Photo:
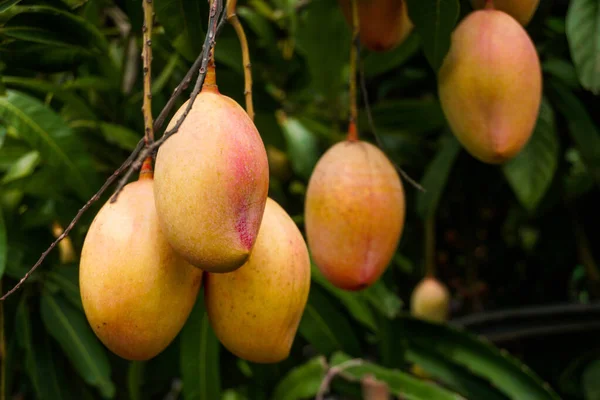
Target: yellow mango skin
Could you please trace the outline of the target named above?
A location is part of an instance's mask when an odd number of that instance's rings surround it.
[[[449,313],[450,295],[448,290],[443,284],[433,277],[426,277],[416,286],[411,296],[411,313],[413,316],[427,321],[440,323],[448,320]]]
[[[359,35],[361,43],[367,48],[373,51],[380,52],[389,51],[401,44],[411,32],[414,26],[408,15],[406,0],[358,0],[359,28]],[[352,9],[350,0],[338,0],[344,16],[350,27],[352,27]]]
[[[205,301],[208,317],[218,339],[230,352],[245,360],[258,363],[274,363],[282,361],[288,357],[300,321],[306,305],[310,288],[310,261],[307,246],[299,229],[282,207],[268,197],[263,219],[256,244],[247,262],[236,271],[226,274],[207,274],[205,281]]]
[[[160,148],[157,154],[155,170],[155,188],[156,204],[161,225],[172,247],[189,262],[205,271],[219,273],[230,272],[240,267],[247,259],[255,242],[264,210],[269,184],[269,170],[266,150],[256,127],[243,108],[231,98],[220,94],[216,87],[206,85],[197,97],[190,112],[177,133],[169,138]],[[173,127],[187,105],[187,101],[176,113],[167,129]]]
[[[354,291],[363,289],[374,283],[385,271],[395,252],[403,230],[405,218],[405,196],[403,186],[394,166],[380,149],[367,142],[346,140],[331,147],[321,158],[316,165],[308,185],[305,203],[305,226],[308,244],[314,262],[327,279],[338,288]]]
[[[539,58],[533,43],[521,25],[513,18],[501,11],[487,9],[472,12],[461,22],[452,35],[451,46],[438,75],[438,88],[441,105],[447,120],[455,136],[467,151],[480,161],[491,164],[500,164],[515,157],[523,148],[531,136],[538,116],[542,93],[542,76]]]
[[[493,7],[497,10],[502,11],[510,15],[525,27],[532,19],[539,5],[540,0],[493,0]],[[486,5],[486,0],[470,0],[474,9],[483,9]]]
[[[81,258],[79,276],[81,296],[86,316],[94,332],[107,348],[121,357],[130,360],[146,360],[154,357],[167,347],[183,327],[194,305],[202,279],[202,271],[189,264],[173,251],[160,229],[154,203],[153,180],[149,178],[130,183],[123,189],[116,203],[112,204],[108,201],[101,209],[91,225],[84,242]]]

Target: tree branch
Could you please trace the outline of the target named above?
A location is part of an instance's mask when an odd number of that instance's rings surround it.
[[[245,88],[244,92],[246,105],[246,109],[247,113],[252,120],[254,120],[254,112],[252,94],[252,73],[249,49],[246,35],[242,26],[236,13],[237,0],[227,0],[227,20],[232,25],[235,30],[241,45],[243,63],[244,67]]]
[[[360,40],[359,35],[360,31],[359,26],[358,0],[351,0],[353,33],[350,54],[350,74],[349,86],[350,108],[349,125],[347,139],[350,141],[358,141],[357,119],[358,114],[357,101],[357,69],[358,51]]]
[[[186,110],[177,122],[174,128],[164,133],[162,137],[144,148],[145,140],[141,139],[134,150],[125,161],[105,182],[102,186],[79,211],[59,237],[43,252],[38,260],[16,285],[0,298],[1,302],[20,288],[25,281],[32,275],[58,243],[66,237],[78,222],[83,214],[88,210],[117,179],[125,171],[125,175],[119,182],[111,201],[116,201],[118,195],[133,172],[140,168],[145,158],[151,155],[172,135],[176,133],[189,111],[202,85],[206,71],[208,60],[209,50],[213,48],[218,34],[226,20],[223,10],[222,0],[214,0],[210,10],[209,27],[203,46],[202,51],[195,63],[175,90],[154,124],[154,131],[160,129],[167,115],[173,106],[176,99],[187,86],[199,64],[200,72]]]
[[[145,133],[144,138],[147,146],[154,141],[154,136],[152,110],[151,75],[152,53],[152,35],[154,11],[153,0],[143,0],[144,21],[142,30],[143,32],[143,47],[142,51],[143,67],[143,88],[144,94],[142,111],[143,110]]]

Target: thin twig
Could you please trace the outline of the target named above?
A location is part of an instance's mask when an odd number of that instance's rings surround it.
[[[377,132],[374,121],[372,115],[370,104],[366,87],[366,83],[364,71],[364,67],[362,63],[359,64],[359,70],[361,86],[361,91],[363,95],[363,99],[365,104],[365,109],[367,114],[367,118],[372,132],[379,147],[385,152],[385,147],[380,137]],[[413,186],[418,190],[422,192],[426,192],[426,190],[417,182],[406,173],[401,167],[394,163],[394,165],[403,178],[405,179]],[[358,52],[360,55],[360,43],[357,43]]]
[[[154,13],[153,0],[143,0],[144,23],[142,28],[143,36],[143,47],[142,51],[143,67],[143,87],[144,95],[142,108],[143,112],[145,132],[144,138],[147,146],[151,144],[154,140],[154,136],[152,110],[152,99],[151,84],[152,80],[151,76],[152,54],[152,36]]]
[[[227,0],[227,20],[234,28],[240,42],[244,67],[245,88],[244,92],[246,105],[246,109],[247,113],[252,120],[254,120],[254,112],[252,94],[252,73],[249,49],[246,35],[237,15],[236,10],[237,0]]]
[[[330,368],[325,376],[322,381],[317,394],[314,400],[323,400],[325,394],[329,389],[330,384],[334,377],[338,374],[350,368],[364,364],[362,359],[353,359],[344,362],[334,367]]]
[[[359,35],[360,31],[359,26],[358,0],[351,0],[353,33],[351,49],[350,50],[350,62],[349,85],[350,108],[349,117],[349,125],[347,137],[348,141],[357,141],[358,137],[357,120],[358,120],[357,93],[357,86],[356,82],[357,78],[357,66],[359,42],[360,42]]]
[[[145,158],[154,154],[154,151],[158,149],[168,138],[177,132],[193,106],[194,102],[202,87],[206,73],[211,51],[214,47],[219,28],[221,24],[217,24],[217,19],[223,12],[222,0],[216,0],[212,2],[211,7],[208,32],[202,48],[202,58],[198,77],[188,103],[184,111],[177,121],[174,127],[164,133],[162,137],[143,149],[119,182],[114,194],[110,201],[113,203],[117,200],[118,196],[128,181],[132,174],[140,168]]]
[[[13,293],[32,275],[58,243],[66,237],[74,227],[81,217],[100,197],[106,190],[118,177],[125,170],[130,167],[137,154],[140,153],[145,141],[141,139],[134,150],[124,163],[109,177],[96,194],[93,195],[88,201],[79,211],[67,227],[43,253],[38,260],[33,266],[14,287],[1,297],[0,300],[4,300]]]

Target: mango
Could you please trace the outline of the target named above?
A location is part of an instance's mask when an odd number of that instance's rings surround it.
[[[272,199],[268,198],[256,244],[247,262],[236,271],[225,274],[216,274],[208,273],[205,279],[205,303],[210,323],[220,341],[231,353],[245,360],[257,363],[275,363],[288,358],[307,300],[310,288],[310,261],[306,244],[299,229],[283,208]]]
[[[106,202],[94,219],[85,238],[80,263],[79,278],[81,297],[86,317],[96,335],[109,350],[121,357],[130,360],[148,360],[163,351],[172,341],[183,327],[194,305],[202,280],[202,271],[188,263],[174,252],[160,228],[154,201],[153,180],[150,172],[146,169],[141,175],[139,180],[126,185],[115,203]]]
[[[440,323],[448,320],[449,313],[450,295],[448,290],[443,284],[433,277],[429,276],[421,280],[414,289],[411,298],[411,302],[410,309],[413,316],[427,321]]]
[[[393,164],[379,148],[367,142],[347,140],[335,144],[319,159],[310,178],[305,198],[305,226],[308,244],[314,263],[328,280],[339,288],[353,291],[363,289],[374,283],[384,273],[394,254],[401,237],[405,220],[405,196],[402,183]]]
[[[513,158],[520,152],[531,137],[540,108],[542,92],[542,77],[540,61],[534,45],[524,29],[515,19],[503,12],[491,9],[485,9],[473,12],[463,19],[452,35],[450,48],[439,71],[438,88],[441,106],[451,129],[458,140],[472,156],[483,162],[491,164],[501,164]]]
[[[357,0],[359,19],[359,35],[361,43],[367,48],[373,51],[382,52],[391,50],[401,44],[411,32],[414,26],[409,17],[406,2],[405,0]],[[338,0],[345,18],[350,27],[352,27],[352,11],[351,0]]]
[[[192,264],[208,272],[222,273],[236,270],[247,260],[256,240],[264,210],[269,186],[269,168],[266,150],[257,128],[244,109],[236,101],[219,93],[213,67],[209,69],[202,89],[178,132],[166,140],[157,153],[155,172],[155,198],[160,224],[169,242],[177,252]],[[187,107],[187,101],[173,117],[167,129],[171,129]]]
[[[486,0],[471,0],[472,7],[476,9],[481,9],[487,6],[506,13],[510,15],[518,21],[525,27],[530,22],[538,7],[540,0],[492,0],[494,1]]]

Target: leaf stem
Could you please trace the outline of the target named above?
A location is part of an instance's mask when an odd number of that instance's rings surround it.
[[[357,117],[358,113],[357,102],[357,64],[360,42],[359,36],[360,30],[359,25],[358,0],[351,0],[352,12],[352,22],[353,28],[352,45],[350,51],[349,95],[350,99],[350,109],[349,124],[347,140],[352,141],[358,141]]]
[[[152,97],[151,86],[152,79],[151,78],[152,50],[152,35],[154,11],[153,0],[142,0],[143,5],[144,19],[142,30],[143,34],[143,47],[142,51],[143,67],[143,87],[144,95],[142,108],[144,117],[145,134],[144,137],[146,146],[150,145],[154,140],[153,122],[151,101]]]
[[[254,121],[254,111],[252,95],[252,73],[249,48],[245,32],[236,13],[237,0],[227,0],[226,14],[228,21],[233,27],[239,39],[242,52],[242,57],[244,68],[245,87],[244,91],[247,115]]]

